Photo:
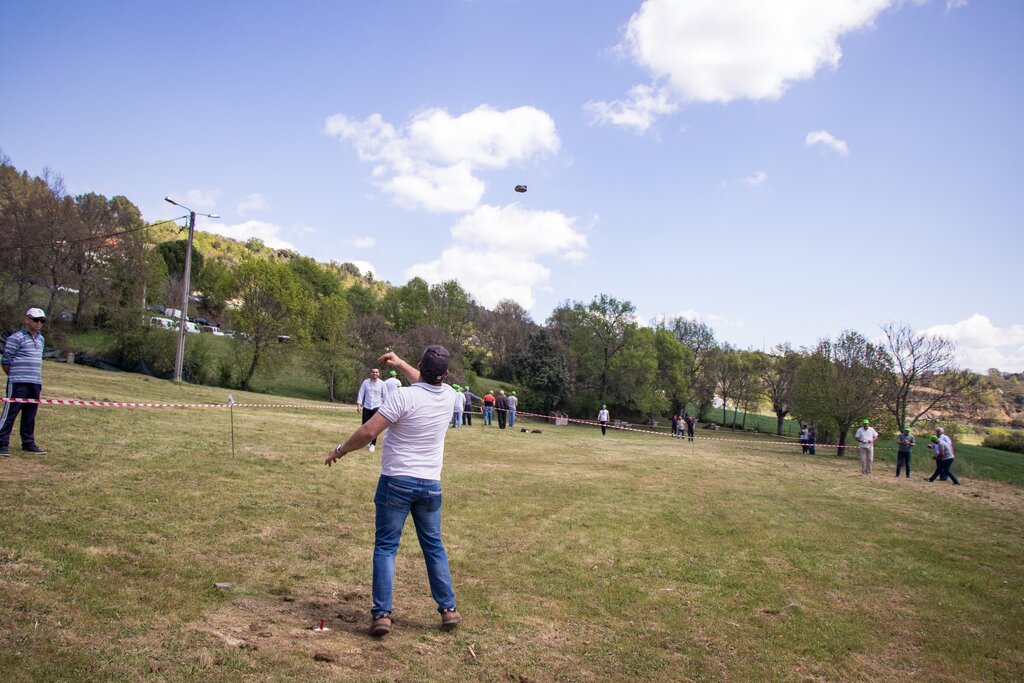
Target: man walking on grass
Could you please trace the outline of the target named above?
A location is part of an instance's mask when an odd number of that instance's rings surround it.
[[[370,372],[370,377],[362,382],[357,397],[357,409],[361,414],[361,419],[364,424],[373,417],[382,404],[387,395],[387,387],[384,381],[380,380],[380,370],[374,367]],[[368,451],[375,452],[377,434],[368,446]]]
[[[455,400],[454,389],[442,381],[448,374],[450,354],[443,346],[429,346],[415,369],[391,351],[378,358],[378,363],[396,368],[405,374],[411,385],[388,395],[380,409],[344,442],[331,449],[325,461],[328,467],[346,454],[363,448],[387,428],[390,432],[382,447],[381,472],[374,500],[376,511],[376,531],[373,557],[372,606],[370,636],[383,636],[391,632],[392,600],[396,557],[405,521],[411,512],[424,558],[431,592],[441,615],[441,628],[455,628],[463,620],[457,610],[448,559],[441,537],[442,490],[440,481],[445,439]]]
[[[2,367],[7,377],[5,397],[10,398],[39,399],[41,394],[42,353],[44,348],[44,338],[40,331],[46,319],[45,311],[34,307],[26,311],[24,325],[21,329],[8,337],[2,353]],[[43,455],[47,452],[36,444],[34,430],[38,404],[30,403],[4,402],[0,414],[0,456],[9,456],[9,442],[17,416],[21,412],[20,433],[23,451],[32,454]]]

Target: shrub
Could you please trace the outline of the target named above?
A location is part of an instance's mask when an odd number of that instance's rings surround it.
[[[1020,453],[1024,454],[1024,431],[996,429],[986,436],[982,443],[983,446],[1011,452]]]

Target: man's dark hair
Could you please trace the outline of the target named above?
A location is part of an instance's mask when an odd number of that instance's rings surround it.
[[[438,345],[433,345],[426,348],[422,356],[419,366],[422,381],[434,385],[439,385],[447,373],[450,361],[450,353],[445,347]]]

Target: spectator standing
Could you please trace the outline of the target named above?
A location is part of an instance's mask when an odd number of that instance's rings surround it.
[[[873,452],[874,444],[879,435],[875,429],[871,427],[869,419],[863,419],[861,427],[855,432],[855,437],[859,444],[859,450],[862,472],[863,475],[870,475],[873,462]]]
[[[897,456],[896,477],[899,478],[901,469],[905,466],[905,474],[906,478],[910,479],[910,469],[912,449],[916,444],[915,438],[911,435],[909,427],[904,427],[897,438],[898,451]]]
[[[815,455],[816,435],[815,428],[812,426],[808,426],[808,438],[807,442],[808,452],[809,455]]]
[[[493,410],[495,403],[495,398],[493,394],[493,390],[489,390],[483,397],[483,417],[484,425],[488,426],[492,425],[493,414]]]
[[[25,312],[23,328],[7,337],[0,362],[7,378],[5,397],[39,400],[41,394],[42,378],[42,354],[46,343],[40,329],[46,321],[46,313],[40,308],[32,307]],[[43,455],[47,452],[35,443],[35,420],[38,409],[38,403],[16,403],[4,402],[0,417],[0,456],[9,456],[10,439],[14,424],[20,411],[20,435],[23,451],[32,454]]]
[[[610,418],[610,414],[605,404],[602,407],[598,414],[598,420],[601,427],[602,435],[606,435],[606,430],[607,424]]]
[[[509,427],[512,428],[515,426],[515,420],[518,403],[518,398],[515,391],[512,391],[507,399],[508,405],[508,409]]]
[[[508,402],[504,390],[500,390],[495,400],[495,409],[497,413],[498,424],[500,429],[505,429],[507,420],[508,408]]]
[[[443,462],[444,442],[455,397],[453,387],[442,383],[448,372],[450,354],[443,346],[429,346],[415,369],[392,352],[384,354],[377,362],[401,369],[411,384],[388,396],[382,407],[344,442],[332,448],[324,462],[329,466],[348,453],[361,449],[388,427],[390,434],[383,444],[380,475],[375,496],[376,527],[373,562],[372,601],[370,635],[379,637],[390,633],[396,555],[406,519],[411,513],[425,562],[431,593],[438,606],[442,629],[455,628],[463,619],[457,610],[448,559],[441,536],[442,489],[440,479]]]
[[[480,398],[471,392],[470,387],[465,387],[463,392],[465,396],[464,420],[464,424],[468,426],[472,426],[472,420],[473,408],[472,401],[475,400],[480,401]]]
[[[805,425],[801,425],[801,429],[799,435],[799,442],[801,446],[803,455],[808,455],[808,448],[807,444],[808,440],[808,427]]]
[[[685,412],[684,417],[684,421],[689,441],[693,442],[696,419],[695,417]]]
[[[372,418],[383,403],[387,395],[387,389],[384,382],[379,378],[380,374],[379,369],[373,368],[370,372],[370,376],[362,382],[357,397],[357,409],[361,414],[362,423],[364,424]],[[375,452],[378,433],[368,445],[368,451]]]
[[[466,399],[459,386],[457,385],[454,387],[455,391],[454,407],[453,424],[456,430],[461,430]]]
[[[389,375],[388,379],[384,381],[386,393],[389,394],[402,386],[401,380],[397,376],[397,372],[393,370],[388,373]]]

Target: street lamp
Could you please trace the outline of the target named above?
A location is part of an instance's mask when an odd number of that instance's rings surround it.
[[[188,305],[191,288],[190,281],[192,243],[194,234],[195,218],[197,214],[212,218],[219,218],[218,214],[211,214],[199,213],[165,196],[165,201],[185,209],[189,212],[188,234],[183,277],[183,288],[181,308],[181,317],[179,321],[179,330],[175,360],[173,380],[180,383],[182,377],[182,373]]]

